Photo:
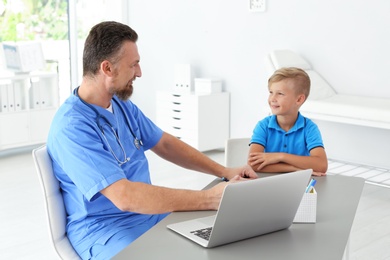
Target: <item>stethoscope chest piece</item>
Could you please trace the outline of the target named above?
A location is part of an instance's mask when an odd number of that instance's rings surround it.
[[[134,143],[135,147],[139,150],[142,145],[143,145],[142,140],[137,139],[139,138],[134,138]]]

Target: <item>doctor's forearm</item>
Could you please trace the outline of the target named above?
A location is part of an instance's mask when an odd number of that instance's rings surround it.
[[[123,179],[102,190],[102,194],[112,201],[116,207],[123,211],[128,211],[146,214],[157,214],[176,211],[209,210],[214,210],[218,207],[222,190],[217,189],[223,187],[217,187],[214,189],[198,191],[178,189],[174,189],[146,184],[145,183],[133,182]]]
[[[219,177],[224,176],[226,172],[226,168],[212,160],[202,153],[185,143],[169,134],[165,133],[160,141],[152,150],[161,157],[182,167],[193,170],[201,172],[215,175]]]

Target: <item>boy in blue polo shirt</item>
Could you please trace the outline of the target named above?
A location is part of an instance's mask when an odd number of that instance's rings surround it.
[[[269,94],[268,101],[272,114],[257,123],[252,136],[250,144],[250,151],[248,159],[248,163],[254,171],[259,172],[279,173],[288,172],[304,169],[313,169],[313,175],[322,176],[326,174],[328,163],[321,135],[317,126],[314,122],[300,114],[299,109],[309,95],[310,91],[310,79],[306,72],[298,68],[290,67],[292,68],[282,68],[275,71],[268,81]]]

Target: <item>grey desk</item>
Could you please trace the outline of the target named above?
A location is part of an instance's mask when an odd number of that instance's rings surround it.
[[[317,177],[316,189],[318,194],[317,201],[317,224],[294,224],[288,229],[241,241],[210,249],[205,249],[166,228],[166,224],[216,214],[212,211],[182,212],[172,213],[162,221],[131,244],[112,259],[184,259],[188,260],[213,259],[224,260],[235,259],[282,259],[317,260],[342,259],[347,243],[364,184],[364,179],[355,177],[337,176]]]

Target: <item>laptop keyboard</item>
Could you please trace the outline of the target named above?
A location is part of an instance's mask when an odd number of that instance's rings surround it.
[[[212,229],[212,227],[208,227],[210,228],[205,228],[197,230],[192,231],[189,233],[191,233],[202,238],[206,240],[210,240],[209,239]]]

